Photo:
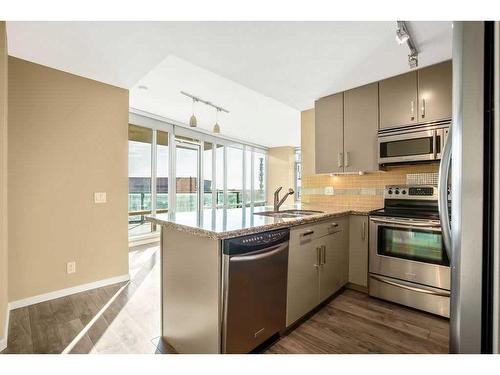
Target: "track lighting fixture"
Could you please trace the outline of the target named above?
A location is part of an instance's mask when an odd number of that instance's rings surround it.
[[[221,110],[218,108],[216,108],[216,121],[213,128],[213,133],[219,134],[220,132],[220,127],[218,123],[218,112]]]
[[[196,100],[197,99],[193,98],[192,113],[192,114],[189,121],[189,126],[192,127],[197,127],[197,119],[194,113],[194,109]]]
[[[396,36],[396,41],[400,44],[404,44],[406,43],[410,51],[408,55],[408,63],[411,69],[418,67],[418,52],[416,48],[415,44],[409,32],[405,21],[397,21]]]
[[[216,133],[220,133],[220,127],[218,123],[218,112],[224,112],[229,113],[229,111],[219,106],[195,96],[190,94],[183,91],[179,92],[193,100],[193,105],[192,114],[189,121],[189,126],[192,127],[196,127],[197,125],[197,119],[194,113],[194,109],[195,105],[196,102],[200,102],[204,104],[212,107],[216,109],[216,121],[213,128],[213,132]]]

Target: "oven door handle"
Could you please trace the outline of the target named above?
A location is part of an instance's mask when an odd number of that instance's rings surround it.
[[[415,221],[408,222],[400,220],[388,219],[383,219],[373,218],[372,216],[371,221],[375,223],[390,224],[395,224],[404,226],[409,227],[417,227],[422,228],[420,227],[433,228],[438,228],[442,225],[438,222],[413,222]]]
[[[439,292],[437,291],[419,288],[418,287],[414,287],[402,284],[392,281],[386,279],[375,275],[370,274],[370,277],[380,282],[384,283],[404,289],[426,294],[439,296],[446,297],[450,297],[450,292],[446,291]]]

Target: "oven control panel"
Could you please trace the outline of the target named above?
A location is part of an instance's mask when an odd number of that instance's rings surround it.
[[[385,187],[384,194],[384,199],[394,199],[417,200],[437,200],[437,187],[430,185],[391,185]]]

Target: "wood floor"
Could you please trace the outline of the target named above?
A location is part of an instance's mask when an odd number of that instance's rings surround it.
[[[130,267],[131,281],[97,289],[11,311],[8,347],[3,353],[170,353],[175,352],[160,337],[160,292],[159,245],[149,245],[132,249],[130,253]],[[266,353],[448,353],[448,321],[444,319],[370,297],[360,292],[346,290],[299,326],[266,349]]]
[[[158,340],[161,330],[160,322],[159,245],[132,248],[129,257],[131,281],[92,290],[18,309],[11,311],[8,345],[4,353],[60,353],[64,352],[79,353],[160,353]],[[80,334],[82,338],[74,340]]]

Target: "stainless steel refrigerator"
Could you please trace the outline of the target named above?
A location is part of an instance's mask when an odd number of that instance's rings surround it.
[[[453,110],[451,143],[446,145],[440,168],[440,211],[443,230],[443,238],[451,260],[450,353],[499,353],[500,348],[499,335],[499,303],[500,291],[499,286],[500,182],[499,101],[499,22],[453,22]],[[451,216],[448,211],[447,190],[451,185]]]

